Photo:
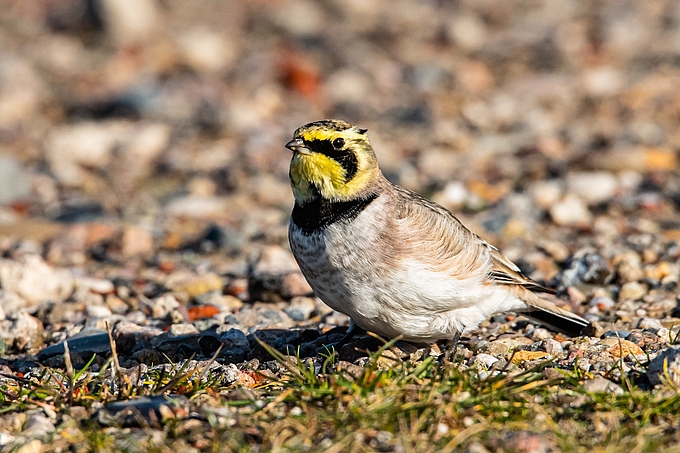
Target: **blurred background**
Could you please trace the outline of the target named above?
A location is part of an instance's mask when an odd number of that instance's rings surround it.
[[[283,146],[297,126],[323,118],[340,118],[368,128],[383,170],[392,181],[419,191],[461,214],[476,231],[505,245],[511,258],[520,257],[523,241],[569,238],[579,244],[635,231],[658,233],[670,240],[680,239],[680,180],[677,172],[680,144],[680,2],[669,0],[450,0],[412,2],[407,0],[246,0],[0,0],[0,250],[5,256],[29,251],[41,253],[49,262],[62,265],[153,256],[157,251],[238,249],[250,243],[285,244],[288,217],[293,201],[286,176],[290,154]],[[546,243],[554,257],[565,257],[570,248]]]

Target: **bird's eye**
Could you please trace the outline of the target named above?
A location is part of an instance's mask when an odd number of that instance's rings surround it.
[[[343,147],[345,143],[344,139],[342,138],[337,138],[333,140],[332,144],[335,149],[339,149]]]

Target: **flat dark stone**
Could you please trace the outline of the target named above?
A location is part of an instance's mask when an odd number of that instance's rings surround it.
[[[68,344],[71,360],[75,366],[82,362],[87,362],[94,355],[109,357],[111,351],[109,338],[107,333],[96,329],[84,331],[66,340]],[[63,341],[45,348],[37,354],[37,358],[40,363],[52,358],[59,356],[63,357],[65,350]]]

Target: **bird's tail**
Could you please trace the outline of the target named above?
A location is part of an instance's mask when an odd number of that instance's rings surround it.
[[[595,328],[591,323],[580,316],[560,308],[530,291],[524,288],[518,287],[517,289],[522,294],[517,294],[527,305],[526,310],[522,311],[523,315],[542,324],[551,329],[572,337],[577,336],[593,336],[595,332]]]

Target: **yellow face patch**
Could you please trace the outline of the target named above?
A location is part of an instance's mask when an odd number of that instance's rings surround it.
[[[292,159],[290,167],[290,173],[294,195],[299,200],[304,202],[312,200],[316,195],[314,192],[315,187],[321,196],[328,199],[334,199],[345,183],[345,171],[339,163],[333,159],[320,153],[303,154],[295,153]]]
[[[309,202],[319,196],[330,201],[349,201],[360,195],[376,176],[379,171],[376,160],[365,130],[354,127],[342,121],[334,120],[324,120],[303,126],[295,132],[294,137],[307,145],[297,148],[290,163],[290,175],[294,194],[297,201],[303,203]],[[352,153],[351,159],[343,158],[343,154]],[[336,145],[338,139],[342,139],[341,144]]]

